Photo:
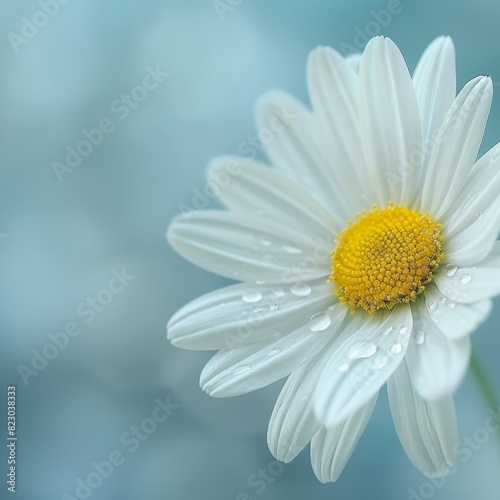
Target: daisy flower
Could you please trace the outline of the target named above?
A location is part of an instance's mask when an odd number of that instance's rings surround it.
[[[418,469],[429,477],[446,474],[454,463],[458,438],[453,394],[467,370],[470,356],[469,334],[489,315],[492,297],[500,292],[500,245],[496,240],[500,225],[500,146],[496,146],[476,161],[491,104],[493,87],[490,77],[475,77],[456,95],[455,56],[451,38],[439,37],[426,49],[411,77],[400,51],[390,39],[379,36],[369,41],[362,55],[344,58],[331,48],[319,47],[309,55],[307,74],[312,110],[281,91],[268,92],[258,102],[256,115],[259,141],[242,145],[240,152],[250,155],[261,147],[271,162],[269,166],[248,157],[223,157],[214,159],[208,169],[209,185],[228,210],[193,211],[179,216],[168,229],[168,241],[186,259],[214,273],[242,282],[202,296],[178,311],[168,324],[168,339],[179,348],[220,351],[203,368],[200,385],[210,396],[225,397],[248,393],[288,376],[272,414],[268,431],[268,448],[279,461],[290,462],[309,442],[313,470],[322,483],[337,480],[372,414],[380,390],[386,382],[394,426],[407,455]]]

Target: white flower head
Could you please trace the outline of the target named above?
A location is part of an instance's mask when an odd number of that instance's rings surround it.
[[[311,441],[311,460],[315,474],[323,482],[337,480],[371,416],[380,389],[387,381],[391,411],[397,432],[408,455],[418,469],[430,477],[446,474],[454,462],[457,427],[452,395],[467,370],[470,354],[469,334],[489,315],[492,297],[500,292],[500,246],[496,241],[500,225],[500,146],[495,147],[476,161],[491,104],[493,87],[490,77],[475,77],[456,95],[454,43],[444,36],[435,40],[423,54],[412,77],[397,46],[384,36],[371,39],[361,57],[345,59],[333,49],[321,47],[312,52],[307,65],[312,111],[284,92],[270,91],[258,101],[257,112],[258,143],[240,148],[243,154],[253,154],[258,146],[265,150],[271,166],[240,156],[213,159],[208,172],[210,183],[227,209],[187,213],[174,220],[167,234],[171,244],[185,258],[210,271],[243,282],[198,298],[175,314],[168,326],[168,338],[176,347],[219,351],[202,370],[200,386],[214,397],[233,396],[255,390],[288,376],[274,409],[268,431],[268,446],[275,457],[288,463]]]

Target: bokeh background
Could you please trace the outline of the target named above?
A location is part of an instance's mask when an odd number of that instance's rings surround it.
[[[228,283],[183,261],[167,245],[164,234],[170,220],[204,187],[204,169],[211,156],[236,152],[238,145],[254,132],[253,113],[255,99],[269,88],[282,88],[307,101],[305,64],[308,52],[318,45],[363,47],[363,34],[385,33],[398,43],[412,70],[425,46],[439,34],[451,34],[457,47],[458,88],[477,74],[491,74],[500,91],[500,3],[496,0],[289,1],[223,0],[112,0],[4,1],[0,7],[0,329],[4,343],[0,353],[2,389],[1,435],[4,440],[7,384],[18,386],[18,498],[23,500],[77,498],[78,478],[84,479],[116,449],[125,459],[90,495],[91,500],[159,500],[338,499],[499,498],[500,435],[483,436],[459,460],[456,475],[434,483],[421,476],[406,459],[393,428],[385,394],[343,475],[336,484],[323,486],[313,476],[307,450],[286,467],[278,467],[266,447],[265,431],[280,384],[248,396],[224,400],[212,400],[197,387],[200,370],[210,354],[176,350],[166,341],[165,326],[170,316],[187,301]],[[473,336],[475,348],[500,393],[500,301],[493,314]],[[470,375],[456,395],[461,439],[482,428],[489,410]],[[56,174],[53,162],[64,162],[68,147],[74,147],[106,118],[111,129],[73,171]],[[31,368],[33,357],[73,320],[82,330],[40,370],[21,377],[20,365]],[[137,448],[123,443],[125,434],[151,416],[158,398],[166,400],[177,407]],[[113,272],[124,270],[135,278],[87,323],[80,304],[97,295],[109,300],[105,290]],[[500,140],[500,101],[495,98],[482,152]],[[116,104],[156,68],[162,72],[155,89],[134,92],[139,101]],[[395,3],[400,11],[384,26],[374,21],[374,14]],[[259,469],[269,471],[272,482],[256,481]],[[0,470],[5,478],[7,454],[3,444]],[[0,498],[9,498],[3,480]],[[50,13],[44,23],[42,4]],[[30,20],[44,26],[29,28]]]

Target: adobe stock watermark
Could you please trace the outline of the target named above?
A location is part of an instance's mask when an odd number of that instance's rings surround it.
[[[446,143],[455,132],[463,127],[465,121],[475,114],[482,102],[488,100],[492,94],[488,91],[483,93],[477,92],[472,99],[466,99],[460,109],[453,115],[448,115],[449,122],[445,128],[440,127],[433,130],[427,139],[420,141],[415,141],[414,147],[408,153],[405,157],[399,158],[397,172],[393,171],[385,170],[384,175],[390,187],[393,188],[402,183],[409,178],[415,176],[417,181],[422,173],[422,167],[423,163],[431,154],[433,149],[441,144]]]
[[[475,429],[471,435],[465,435],[454,445],[454,450],[457,455],[457,464],[448,471],[447,475],[442,477],[429,479],[423,482],[417,487],[408,489],[408,500],[427,500],[433,497],[437,491],[445,484],[447,477],[456,474],[459,467],[458,461],[463,464],[469,461],[481,448],[485,444],[490,440],[491,436],[497,434],[500,429],[500,407],[496,411],[490,408],[488,411],[489,416],[485,420],[482,426]]]
[[[136,108],[147,99],[151,92],[158,88],[169,75],[169,72],[163,71],[158,63],[154,68],[150,66],[146,67],[146,73],[143,77],[140,83],[132,88],[129,93],[122,93],[121,96],[113,100],[110,105],[110,109],[113,114],[112,118],[106,117],[101,119],[95,128],[84,129],[80,132],[82,137],[76,144],[66,146],[64,160],[60,161],[53,161],[51,165],[55,175],[60,183],[64,181],[64,175],[72,172],[104,142],[105,138],[114,132],[117,128],[117,123],[121,122],[127,119]]]
[[[266,127],[262,127],[258,130],[257,135],[251,135],[245,138],[237,147],[237,152],[242,157],[238,160],[234,158],[228,159],[224,167],[223,171],[214,172],[210,172],[206,183],[202,190],[195,188],[192,190],[193,194],[191,205],[182,203],[178,207],[179,212],[186,216],[185,221],[189,222],[189,216],[208,207],[211,201],[217,198],[222,190],[226,189],[231,184],[231,179],[240,175],[246,162],[255,159],[259,152],[264,151],[265,146],[273,142],[279,134],[283,133],[286,128],[297,117],[285,105],[271,117]]]
[[[290,124],[298,117],[285,106],[278,110],[275,109],[266,126],[262,127],[257,131],[257,135],[253,135],[249,136],[238,145],[237,151],[241,156],[251,160],[255,159],[258,153],[265,151],[265,146],[271,144],[279,135],[283,133]]]
[[[277,460],[273,460],[268,463],[267,467],[258,469],[248,477],[247,482],[248,487],[252,490],[250,494],[245,491],[242,491],[237,494],[235,500],[251,500],[256,497],[251,495],[261,496],[274,481],[283,474],[285,470],[285,465]]]
[[[261,330],[266,320],[273,317],[280,308],[282,300],[286,295],[285,287],[298,300],[307,297],[311,292],[311,287],[306,283],[314,278],[316,273],[320,266],[324,266],[326,258],[329,263],[332,249],[334,244],[333,239],[317,237],[314,250],[310,256],[305,256],[297,260],[297,264],[285,271],[280,281],[281,285],[277,285],[269,289],[264,288],[262,292],[258,291],[246,294],[243,299],[250,308],[249,312],[244,311],[244,318],[236,323],[233,331],[229,330],[223,333],[223,338],[226,349],[233,349],[247,343],[255,333]],[[270,330],[268,340],[279,336],[284,332],[276,330]]]
[[[68,347],[71,339],[79,336],[82,332],[82,327],[77,321],[71,320],[66,323],[63,329],[55,333],[51,332],[47,335],[49,339],[40,349],[33,349],[29,352],[32,356],[29,364],[18,364],[17,370],[25,386],[29,384],[30,378],[38,376],[48,365],[49,361],[53,360],[64,350]],[[77,305],[75,312],[77,316],[81,317],[86,325],[94,321],[98,314],[102,312],[113,300],[115,296],[123,292],[130,282],[134,280],[135,276],[129,274],[124,267],[120,271],[113,269],[111,272],[112,277],[108,282],[106,287],[99,290],[95,296],[86,298],[86,300]]]
[[[225,15],[234,11],[236,7],[237,7],[243,3],[243,0],[215,0],[211,3],[220,21],[224,21]]]
[[[262,293],[259,292],[247,294],[245,300],[251,308],[251,311],[245,314],[243,321],[238,322],[235,332],[229,331],[224,332],[223,337],[226,349],[230,350],[245,344],[262,326],[267,318],[271,317],[280,308],[280,299],[286,295],[281,287],[276,286],[270,292],[268,297],[264,297]],[[278,337],[282,332],[274,330],[269,338]]]
[[[292,266],[283,273],[282,279],[282,283],[299,286],[305,282],[309,281],[315,277],[319,268],[323,268],[326,263],[331,263],[331,255],[335,247],[335,237],[332,235],[327,237],[316,237],[313,253],[309,255],[306,255],[300,259]]]
[[[105,481],[110,478],[114,471],[125,463],[127,454],[133,453],[139,449],[142,443],[148,440],[150,436],[156,432],[159,426],[165,422],[179,407],[179,405],[171,402],[169,396],[163,399],[157,398],[154,401],[156,405],[152,411],[150,416],[145,418],[137,425],[132,426],[120,435],[120,441],[121,448],[113,450],[107,455],[103,461],[93,461],[90,465],[90,472],[82,477],[75,478],[75,491],[71,494],[65,493],[61,495],[61,500],[85,500],[91,497],[94,491],[100,487]]]
[[[284,463],[276,459],[272,459],[265,467],[261,467],[248,476],[246,484],[251,490],[249,494],[247,491],[242,491],[237,494],[235,500],[252,500],[257,497],[252,495],[260,496],[285,472],[288,462]],[[280,446],[287,450],[290,457],[295,457],[304,450],[304,446],[298,446],[293,436],[289,434],[280,434]]]
[[[352,43],[342,42],[339,47],[340,53],[344,56],[357,53],[362,52],[364,48],[370,39],[382,33],[382,29],[388,26],[392,21],[394,17],[400,15],[404,9],[403,3],[399,0],[389,0],[386,5],[386,8],[379,11],[372,10],[369,12],[370,18],[363,27],[357,26],[354,27],[354,35]],[[413,0],[407,0],[409,4]]]
[[[193,197],[190,205],[182,203],[178,206],[178,210],[186,216],[186,221],[189,222],[190,216],[207,208],[211,200],[216,199],[221,191],[229,186],[232,177],[238,176],[242,173],[243,164],[235,159],[228,159],[224,166],[223,171],[216,172],[212,171],[208,174],[208,179],[203,189],[193,188]]]
[[[30,18],[26,17],[21,17],[21,25],[18,33],[14,32],[10,32],[7,34],[7,38],[13,50],[17,55],[20,51],[22,46],[27,45],[31,40],[37,36],[39,32],[49,24],[50,20],[56,17],[60,11],[62,6],[69,4],[71,0],[39,0],[37,5],[41,8],[35,12]]]

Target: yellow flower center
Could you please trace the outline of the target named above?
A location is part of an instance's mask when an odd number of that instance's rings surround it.
[[[336,248],[332,253],[332,274],[329,281],[336,285],[335,293],[339,298],[340,302],[349,306],[352,312],[359,307],[370,313],[380,309],[392,309],[396,304],[413,302],[431,280],[443,257],[442,246],[441,225],[437,223],[426,213],[422,213],[392,204],[381,210],[375,205],[370,212],[364,211],[356,216],[356,220],[352,222],[338,235]]]

